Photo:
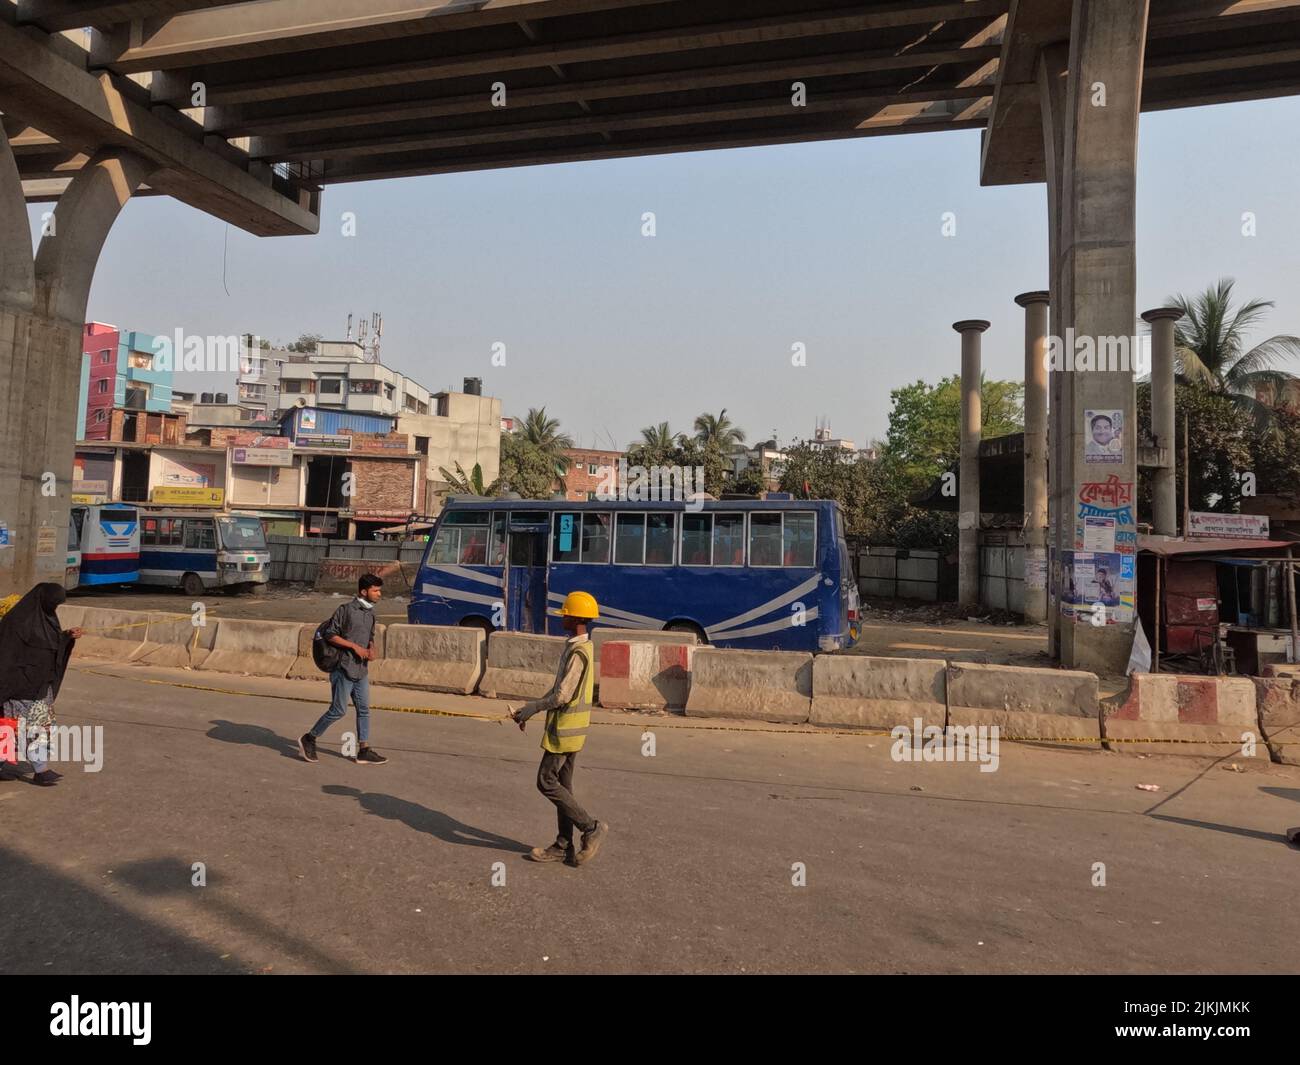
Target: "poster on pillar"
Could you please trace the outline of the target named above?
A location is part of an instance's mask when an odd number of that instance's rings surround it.
[[[1133,619],[1135,570],[1133,557],[1116,552],[1065,552],[1062,567],[1063,586],[1062,615],[1081,623],[1094,625],[1131,623]]]
[[[1123,432],[1123,411],[1119,409],[1084,410],[1085,447],[1084,460],[1086,464],[1120,464],[1124,463]]]

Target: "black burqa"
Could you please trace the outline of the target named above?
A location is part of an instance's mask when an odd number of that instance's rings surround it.
[[[0,706],[7,700],[43,699],[51,689],[57,695],[75,642],[72,636],[63,632],[55,610],[66,600],[66,591],[56,583],[42,583],[30,590],[0,621]]]

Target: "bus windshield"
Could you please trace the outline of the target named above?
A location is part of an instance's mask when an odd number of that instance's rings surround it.
[[[228,550],[241,551],[266,550],[267,546],[260,520],[252,517],[217,518],[223,547]]]

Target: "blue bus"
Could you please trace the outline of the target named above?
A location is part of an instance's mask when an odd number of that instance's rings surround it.
[[[561,634],[561,622],[548,614],[573,590],[587,590],[599,600],[600,624],[617,628],[692,631],[700,641],[723,647],[823,651],[845,648],[857,638],[859,600],[846,546],[842,510],[833,500],[754,500],[683,503],[586,502],[489,499],[461,496],[448,499],[425,551],[407,612],[412,624],[461,625],[535,633]]]
[[[269,578],[270,555],[260,519],[195,511],[141,510],[139,584],[178,588],[191,597],[213,588],[235,591],[265,585]]]
[[[74,504],[70,512],[69,555],[65,572],[73,566],[73,538],[80,552],[77,586],[85,587],[134,583],[138,580],[140,541],[137,510],[134,506],[119,504]]]

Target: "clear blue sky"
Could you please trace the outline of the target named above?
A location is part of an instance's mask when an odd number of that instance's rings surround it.
[[[583,446],[627,446],[645,425],[668,419],[675,431],[688,429],[698,412],[725,408],[751,439],[809,437],[819,416],[860,445],[885,433],[891,388],[957,372],[960,341],[949,325],[960,318],[988,317],[983,360],[990,376],[1021,376],[1023,317],[1012,297],[1047,284],[1044,187],[980,188],[977,132],[961,131],[405,179],[326,188],[319,236],[258,239],[161,196],[130,203],[109,237],[91,292],[89,317],[150,333],[257,334],[281,342],[310,331],[341,338],[349,312],[385,314],[384,361],[436,391],[478,375],[511,415],[543,404]],[[1138,221],[1139,311],[1228,275],[1238,278],[1238,294],[1277,301],[1264,335],[1300,332],[1300,137],[1300,98],[1148,114],[1141,122]],[[180,387],[233,391],[231,378],[180,376]],[[1256,212],[1258,236],[1241,236],[1241,212]],[[358,235],[342,237],[340,215],[356,213]],[[657,237],[641,236],[641,215],[656,213]],[[491,366],[492,344],[507,344],[507,366]],[[956,237],[940,235],[945,211],[957,214]],[[806,344],[807,367],[791,366],[793,343]]]

